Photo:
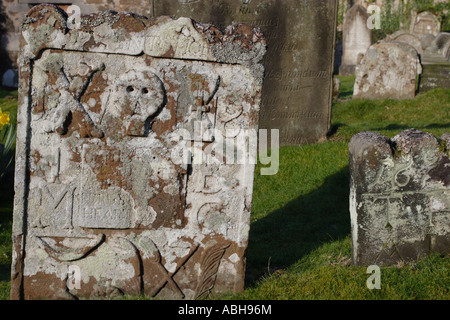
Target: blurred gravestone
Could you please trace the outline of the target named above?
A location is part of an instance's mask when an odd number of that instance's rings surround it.
[[[444,134],[439,141],[432,135],[414,129],[410,129],[400,133],[391,140],[375,132],[362,132],[352,138],[349,145],[351,182],[350,197],[350,211],[351,217],[353,262],[358,265],[394,265],[400,262],[414,261],[433,252],[448,254],[450,247],[450,163],[449,155],[450,134]]]
[[[424,51],[422,56],[423,72],[420,79],[420,85],[419,92],[425,92],[432,89],[441,88],[450,88],[450,33],[441,32],[434,38]]]
[[[17,70],[9,69],[3,74],[2,79],[2,86],[9,88],[17,88],[18,86],[18,77]]]
[[[343,28],[343,48],[342,63],[339,70],[339,75],[354,75],[358,56],[361,53],[365,53],[372,43],[372,30],[367,27],[367,22],[370,16],[364,6],[357,4],[347,11],[344,19]]]
[[[325,139],[330,126],[330,120],[332,96],[332,77],[338,0],[221,0],[217,1],[203,0],[194,1],[176,0],[154,0],[154,16],[167,15],[178,17],[186,16],[202,23],[210,23],[223,28],[233,22],[246,22],[261,28],[268,42],[268,51],[263,63],[266,69],[263,91],[263,98],[260,119],[260,127],[266,129],[280,129],[280,145],[297,145],[317,142]]]
[[[400,30],[387,37],[388,40],[391,41],[407,43],[408,44],[415,48],[418,53],[422,55],[423,51],[422,43],[419,37],[415,35],[410,32],[402,30]]]
[[[35,6],[25,17],[21,45],[16,177],[13,235],[14,257],[12,266],[11,299],[63,299],[131,294],[144,294],[158,298],[194,299],[203,297],[212,292],[243,290],[254,170],[256,150],[250,142],[255,140],[263,75],[260,62],[265,52],[265,42],[259,30],[245,25],[232,25],[223,34],[213,26],[200,25],[187,18],[174,19],[163,17],[154,20],[128,13],[103,12],[82,17],[80,28],[67,30],[66,16],[53,5]],[[218,142],[227,139],[226,153]],[[249,156],[240,163],[234,159],[239,155]],[[237,147],[233,139],[241,139]],[[215,152],[207,152],[213,146]]]
[[[418,14],[412,14],[412,20],[410,26],[410,32],[420,37],[426,34],[430,34],[437,35],[440,31],[441,25],[439,21],[435,15],[427,11],[425,11]]]

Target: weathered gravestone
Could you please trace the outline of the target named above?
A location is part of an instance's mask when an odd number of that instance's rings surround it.
[[[400,30],[387,37],[388,42],[389,41],[400,42],[406,43],[415,48],[418,53],[421,54],[423,53],[422,43],[419,37],[412,33],[408,31],[402,30]]]
[[[427,61],[428,58],[439,58],[446,62],[450,62],[450,33],[446,32],[441,32],[435,37],[431,43],[425,51],[424,57]]]
[[[411,261],[435,252],[446,254],[450,252],[450,134],[444,134],[439,141],[432,135],[411,128],[400,133],[391,140],[376,132],[363,132],[354,136],[349,144],[351,181],[350,198],[350,208],[352,232],[353,260],[356,265],[392,265],[402,261]]]
[[[129,13],[104,12],[82,17],[80,27],[70,30],[66,28],[66,16],[54,6],[35,6],[25,17],[21,42],[19,103],[14,221],[13,230],[14,256],[12,268],[11,298],[69,298],[123,294],[145,294],[156,298],[197,299],[214,292],[243,290],[252,193],[255,149],[250,142],[257,127],[263,72],[260,62],[265,52],[265,41],[259,30],[246,25],[231,25],[224,34],[212,26],[199,24],[187,18],[173,19],[166,17],[150,19]],[[248,155],[248,161],[238,162],[236,153]],[[215,143],[213,152],[207,152],[215,142],[225,140],[227,148]],[[240,145],[233,144],[233,139],[243,138]]]
[[[202,23],[210,23],[222,28],[234,22],[248,22],[261,28],[267,40],[268,46],[264,62],[266,70],[263,91],[263,98],[260,116],[260,127],[264,129],[279,129],[280,145],[297,145],[317,142],[325,139],[330,126],[332,94],[332,77],[338,1],[331,0],[194,0],[154,0],[154,16],[169,15],[176,17],[188,16]]]
[[[422,69],[417,51],[411,46],[405,43],[397,42],[386,42],[377,42],[369,48],[359,63],[356,68],[356,77],[354,87],[353,98],[380,99],[400,99],[415,98],[417,83],[417,75],[421,73]]]
[[[441,26],[440,22],[434,14],[427,11],[425,11],[418,14],[413,12],[412,16],[412,20],[410,26],[410,32],[420,37],[427,34],[431,34],[436,35],[440,32]]]
[[[342,63],[339,70],[339,75],[354,75],[358,56],[361,53],[365,53],[372,43],[372,30],[368,28],[367,21],[370,16],[364,6],[357,4],[347,11],[344,19],[343,28],[343,48]]]

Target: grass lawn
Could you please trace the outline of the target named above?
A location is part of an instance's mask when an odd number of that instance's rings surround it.
[[[353,135],[361,131],[377,131],[391,138],[404,129],[414,128],[431,133],[438,137],[445,132],[450,132],[450,90],[438,89],[419,95],[415,99],[399,101],[389,100],[351,100],[354,77],[338,77],[342,80],[339,100],[334,102],[332,113],[332,126],[328,141],[323,143],[296,147],[283,147],[280,151],[280,161],[279,172],[272,176],[260,176],[259,164],[256,169],[249,248],[247,254],[247,284],[244,292],[210,298],[243,300],[264,299],[279,300],[304,299],[450,299],[450,258],[434,255],[414,263],[381,269],[381,290],[369,290],[366,286],[366,268],[351,266],[351,253],[349,196],[348,142]],[[12,178],[8,177],[1,184],[0,215],[0,299],[9,299],[9,265],[11,261]],[[1,109],[15,99],[6,99],[3,91],[0,95],[0,105]]]

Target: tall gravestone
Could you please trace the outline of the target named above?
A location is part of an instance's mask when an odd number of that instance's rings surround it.
[[[347,11],[344,19],[343,28],[343,48],[342,63],[339,70],[339,75],[354,75],[358,57],[359,54],[364,54],[371,45],[372,43],[372,30],[368,28],[367,23],[370,16],[364,6],[357,4]]]
[[[11,299],[45,299],[113,296],[117,294],[144,294],[155,298],[198,299],[212,292],[237,291],[244,289],[245,253],[247,247],[256,149],[252,146],[256,136],[263,72],[260,62],[265,52],[265,41],[260,31],[247,25],[232,25],[223,33],[213,26],[199,24],[188,18],[172,19],[168,17],[149,19],[129,13],[103,12],[82,17],[78,28],[68,29],[65,15],[56,6],[35,6],[24,18],[21,43],[19,101],[14,221]]]
[[[261,28],[267,40],[268,50],[264,60],[266,71],[264,82],[262,107],[260,117],[260,127],[264,129],[280,129],[280,145],[297,145],[317,142],[325,139],[330,126],[332,94],[332,78],[338,1],[332,0],[219,0],[215,1],[205,0],[154,0],[154,16],[169,15],[176,17],[187,16],[202,23],[210,23],[222,28],[233,22],[246,22]]]
[[[415,261],[419,258],[426,256],[432,252],[446,254],[450,253],[450,134],[443,134],[439,140],[432,135],[413,129],[409,129],[390,139],[376,132],[362,132],[352,138],[349,145],[351,182],[350,195],[350,207],[352,234],[353,262],[358,265],[376,265],[383,266],[394,265],[400,262]]]

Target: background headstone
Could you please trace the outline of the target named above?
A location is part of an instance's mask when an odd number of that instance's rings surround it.
[[[268,42],[268,51],[264,60],[266,70],[263,91],[263,98],[259,126],[263,129],[280,129],[280,145],[297,145],[317,142],[325,139],[330,126],[330,114],[331,116],[333,62],[336,28],[338,1],[330,0],[226,0],[213,1],[207,0],[192,1],[170,0],[154,0],[154,16],[167,15],[178,17],[187,16],[202,23],[210,23],[223,28],[233,22],[246,22],[261,28]]]
[[[367,21],[370,16],[364,6],[358,4],[349,9],[344,17],[343,30],[343,48],[342,63],[339,70],[339,75],[354,75],[358,54],[365,53],[372,43],[372,30],[367,27]]]
[[[446,32],[443,32],[438,34],[427,48],[425,52],[425,58],[429,57],[427,56],[434,57],[432,56],[442,58],[442,61],[450,62],[450,33]]]
[[[400,30],[387,37],[387,40],[390,41],[401,42],[406,43],[410,45],[415,48],[418,53],[421,54],[423,53],[422,43],[419,37],[407,31],[401,30]]]
[[[417,88],[417,76],[422,70],[419,57],[417,51],[411,46],[405,43],[397,42],[389,42],[379,42],[369,47],[366,53],[357,66],[353,98],[380,99],[401,99],[414,98]]]
[[[199,24],[188,18],[172,19],[168,17],[149,19],[129,13],[104,12],[82,17],[79,28],[67,30],[66,16],[53,5],[35,6],[25,17],[21,43],[15,199],[13,227],[13,255],[11,293],[13,299],[58,299],[126,294],[145,294],[156,298],[197,299],[214,292],[243,290],[253,182],[256,134],[263,76],[262,59],[265,52],[265,41],[260,30],[246,25],[232,25],[223,33],[213,26]]]
[[[18,86],[18,75],[17,70],[9,69],[3,74],[2,79],[2,86],[10,88],[17,88]]]
[[[349,145],[351,182],[350,195],[350,208],[352,232],[352,252],[353,262],[357,265],[376,265],[383,266],[394,265],[400,262],[414,261],[433,252],[448,254],[450,250],[450,183],[449,134],[443,135],[439,142],[433,135],[413,129],[409,129],[400,133],[391,140],[376,132],[362,132],[352,138]]]
[[[412,15],[413,19],[411,22],[410,28],[410,32],[420,37],[421,36],[426,34],[430,34],[437,35],[440,31],[441,25],[439,21],[435,15],[428,11],[424,11],[416,15]]]
[[[420,80],[419,92],[425,92],[432,89],[441,88],[450,88],[450,33],[441,32],[431,42],[424,51],[422,58],[423,71]]]

